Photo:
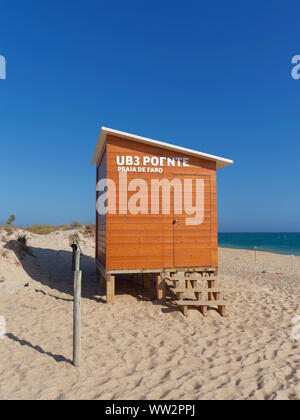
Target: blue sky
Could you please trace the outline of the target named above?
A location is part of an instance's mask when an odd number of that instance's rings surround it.
[[[218,172],[219,231],[300,231],[299,157],[300,81],[291,78],[292,56],[300,54],[299,1],[217,1],[213,2],[139,1],[23,1],[5,0],[0,4],[0,52],[7,60],[7,80],[0,80],[0,221],[5,221],[12,212],[17,216],[17,223],[67,223],[75,220],[94,221],[95,209],[95,167],[90,163],[101,125],[234,159],[235,165]]]

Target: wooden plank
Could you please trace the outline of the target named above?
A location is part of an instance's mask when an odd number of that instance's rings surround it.
[[[118,257],[122,257],[124,256],[128,258],[128,262],[132,258],[139,257],[147,257],[151,256],[151,258],[158,257],[172,257],[173,253],[171,247],[171,243],[167,243],[165,244],[157,244],[157,246],[154,244],[150,244],[146,247],[142,247],[137,244],[127,244],[126,247],[121,245],[117,246],[116,243],[107,250],[107,255],[109,258]]]
[[[200,311],[204,317],[207,317],[207,307],[206,305],[202,305],[199,307]]]
[[[218,300],[220,296],[220,294],[218,293],[212,293],[213,296],[215,300]],[[218,282],[219,284],[218,279],[218,277],[216,277],[214,281],[214,287],[218,288],[216,287],[218,287]]]
[[[202,297],[202,293],[200,292],[195,292],[196,299],[199,301],[201,301]]]
[[[150,274],[144,273],[142,275],[143,280],[144,288],[148,289],[151,288],[151,283],[149,275]]]
[[[218,293],[226,291],[224,290],[226,289],[218,288],[201,288],[196,287],[196,288],[189,289],[191,288],[180,288],[170,289],[175,293],[193,292],[207,293],[212,292],[218,292]]]
[[[188,306],[184,305],[180,307],[181,310],[184,316],[188,317],[189,313]]]
[[[196,276],[198,275],[193,275],[189,276],[186,276],[186,280],[198,281],[202,281],[203,282],[207,280],[215,280],[216,278],[216,277],[212,275],[208,277],[205,277],[200,275]]]
[[[214,287],[215,283],[215,281],[211,279],[210,275],[208,278],[207,276],[208,281],[207,279],[208,286],[211,290]],[[215,298],[218,294],[209,293],[208,295],[208,299],[211,301],[212,300],[216,300]]]
[[[173,229],[172,221],[173,223],[173,216],[169,214],[149,214],[147,215],[141,214],[134,215],[129,213],[124,215],[120,214],[112,215],[114,214],[107,214],[107,222],[111,224],[118,224],[122,223],[133,224],[132,229],[135,230],[135,225],[144,224],[152,224],[153,226],[163,224],[169,225]]]
[[[218,307],[220,315],[223,317],[227,317],[225,305],[219,305]]]
[[[118,235],[120,236],[109,234],[107,242],[108,246],[112,245],[113,246],[124,246],[124,244],[131,246],[143,245],[157,244],[159,241],[159,244],[173,244],[173,236],[171,232],[162,233],[158,231],[151,234],[147,234],[147,232],[141,232],[137,235],[134,236],[128,232],[129,233],[123,234]]]
[[[199,254],[199,256],[196,255],[191,252],[186,255],[182,252],[181,254],[177,253],[177,258],[175,262],[176,263],[181,266],[187,266],[187,267],[199,264],[204,264],[202,265],[210,266],[212,260],[211,255],[212,254],[207,252],[205,255]]]
[[[203,266],[201,267],[197,266],[193,267],[183,267],[175,268],[171,265],[166,267],[158,266],[152,268],[146,267],[128,268],[127,266],[126,268],[106,269],[101,262],[97,258],[96,263],[97,263],[97,267],[101,272],[101,266],[104,274],[120,274],[143,273],[170,273],[175,275],[180,271],[186,271],[205,272],[217,271],[217,267],[207,267]]]
[[[174,301],[180,306],[184,305],[193,306],[213,306],[211,305],[218,306],[224,306],[228,304],[227,302],[221,301],[212,301],[206,300],[208,301],[196,300],[181,300],[177,301]]]
[[[157,255],[156,257],[138,256],[134,256],[134,255],[129,258],[124,255],[122,256],[110,257],[107,263],[107,270],[112,271],[116,268],[116,271],[131,270],[127,272],[134,272],[134,270],[138,270],[135,272],[147,272],[144,270],[148,269],[148,272],[155,272],[164,271],[165,268],[172,266],[173,260],[171,255]],[[156,269],[156,267],[162,267],[163,270]]]
[[[157,300],[161,300],[165,298],[165,278],[164,274],[158,274],[156,277],[156,286]]]
[[[176,293],[177,299],[178,300],[183,300],[183,293],[179,292],[180,293]]]
[[[115,299],[115,276],[108,274],[106,277],[106,299],[108,304],[110,304],[114,303]]]

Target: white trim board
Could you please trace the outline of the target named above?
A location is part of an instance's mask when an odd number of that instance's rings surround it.
[[[105,127],[102,127],[101,130],[94,154],[92,162],[93,164],[97,164],[100,157],[105,146],[106,142],[106,137],[108,134],[114,136],[137,142],[146,144],[158,147],[177,152],[180,152],[189,155],[209,160],[216,162],[216,168],[217,170],[233,164],[233,160],[231,160],[216,156],[204,153],[190,149],[178,146],[172,144],[151,139],[120,131]]]

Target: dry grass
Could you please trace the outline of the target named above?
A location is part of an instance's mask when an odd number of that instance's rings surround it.
[[[82,230],[80,230],[80,233],[85,237],[94,237],[96,232],[96,226],[93,224],[88,224],[84,225]]]
[[[75,221],[70,224],[53,225],[43,224],[34,224],[30,226],[23,228],[23,230],[31,233],[36,234],[45,235],[54,232],[61,231],[74,230],[78,230],[85,236],[91,236],[91,237],[95,235],[95,224],[83,224],[79,222]],[[14,233],[17,232],[18,228],[13,226],[2,225],[4,226],[0,226],[0,232],[5,232],[6,236],[10,236]]]
[[[82,227],[82,224],[79,222],[75,221],[71,223],[70,226],[72,229],[78,229]]]
[[[3,231],[9,236],[11,236],[17,229],[16,227],[12,226],[2,225],[1,227],[0,225],[0,229],[2,233]]]
[[[34,225],[26,227],[24,230],[35,234],[47,234],[61,230],[71,230],[75,228],[70,225],[65,224],[59,225],[46,225],[34,224]]]
[[[7,251],[3,250],[2,250],[0,254],[3,258],[7,259],[8,255]]]

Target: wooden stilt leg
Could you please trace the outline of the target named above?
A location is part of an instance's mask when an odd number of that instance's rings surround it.
[[[192,285],[191,280],[187,279],[186,282],[186,288],[191,289],[192,287]]]
[[[210,288],[214,287],[214,280],[208,280],[208,288]],[[208,298],[209,302],[210,300],[214,300],[214,294],[212,293],[208,293]]]
[[[151,288],[151,284],[149,274],[145,273],[142,274],[143,280],[144,288],[148,289]]]
[[[191,280],[192,288],[196,288],[197,286],[197,280]]]
[[[181,310],[184,316],[188,317],[189,313],[188,306],[186,305],[182,306],[181,305]]]
[[[219,312],[222,317],[227,317],[226,310],[226,309],[225,305],[220,305],[222,306],[218,306]]]
[[[158,274],[156,278],[156,286],[157,300],[161,300],[165,298],[165,281],[164,274]]]
[[[207,317],[207,306],[202,306],[202,305],[198,308],[200,308],[200,311],[204,317]]]
[[[115,276],[111,275],[107,275],[106,278],[106,297],[107,303],[111,304],[114,303],[115,293]]]
[[[217,300],[219,299],[220,295],[220,293],[213,293],[214,299]],[[213,287],[217,288],[218,286],[218,281],[216,278],[214,281]]]
[[[202,296],[202,293],[201,292],[197,292],[195,293],[196,297],[197,300],[201,300]]]

